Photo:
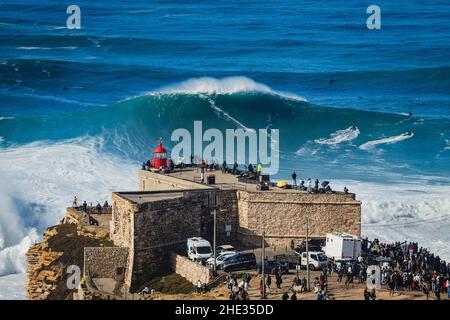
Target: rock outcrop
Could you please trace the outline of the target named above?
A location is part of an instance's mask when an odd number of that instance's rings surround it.
[[[27,252],[28,270],[27,268],[28,276],[26,284],[27,295],[28,299],[36,300],[55,299],[73,299],[72,295],[77,290],[69,289],[66,284],[68,274],[66,270],[68,266],[73,265],[79,266],[80,270],[83,270],[83,255],[85,247],[110,246],[113,244],[105,237],[108,235],[103,232],[93,232],[88,228],[74,224],[60,224],[49,228],[44,232],[43,241],[32,246]]]

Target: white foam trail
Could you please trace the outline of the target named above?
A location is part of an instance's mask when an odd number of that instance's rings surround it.
[[[71,50],[77,49],[77,47],[75,46],[57,47],[48,47],[30,46],[19,46],[21,47],[16,47],[16,49],[21,50],[56,50],[60,49]]]
[[[376,146],[382,144],[392,144],[412,138],[414,135],[413,133],[407,134],[409,133],[403,133],[403,134],[396,136],[370,141],[366,142],[358,147],[363,150],[368,150],[372,149]]]
[[[101,151],[103,142],[100,138],[89,138],[85,137],[56,143],[36,142],[26,145],[1,149],[0,155],[0,222],[0,284],[2,276],[14,273],[24,272],[26,266],[25,253],[29,246],[34,243],[45,228],[58,223],[64,214],[65,208],[70,205],[70,199],[76,194],[81,201],[85,200],[94,204],[107,200],[110,202],[111,192],[119,190],[137,190],[136,168],[140,165],[129,161],[124,161]],[[0,287],[0,292],[6,289]]]
[[[16,117],[0,117],[0,121],[5,120],[11,120],[15,118]]]
[[[275,95],[287,99],[301,101],[307,101],[305,98],[294,94],[284,92],[276,91],[264,84],[255,81],[247,77],[241,76],[236,76],[234,77],[227,77],[220,79],[209,77],[192,78],[148,93],[149,94],[232,94],[250,92],[248,93],[254,92]]]
[[[254,131],[254,129],[250,129],[243,124],[239,121],[230,115],[225,111],[216,105],[216,104],[213,98],[209,97],[211,96],[202,95],[202,97],[206,99],[209,103],[211,107],[214,110],[218,113],[223,115],[224,116],[229,120],[230,120],[236,124],[239,127],[246,130],[253,131]]]
[[[4,142],[4,139],[1,135],[0,138],[0,144]]]
[[[335,132],[330,135],[330,138],[322,138],[314,140],[317,144],[334,145],[344,142],[346,142],[351,141],[355,139],[360,135],[360,131],[359,128],[353,126],[342,130],[339,130]]]

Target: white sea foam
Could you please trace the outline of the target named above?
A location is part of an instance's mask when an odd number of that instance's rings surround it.
[[[13,274],[1,277],[0,278],[0,300],[22,300],[26,299],[26,292],[24,284],[25,284],[27,277],[27,273],[23,273]]]
[[[359,146],[360,149],[365,150],[369,150],[374,148],[378,145],[383,144],[394,144],[401,141],[407,140],[413,137],[414,135],[413,133],[407,134],[409,133],[404,133],[397,136],[389,137],[371,141],[369,141]]]
[[[71,198],[76,194],[80,199],[95,203],[110,199],[112,191],[123,190],[135,190],[137,185],[136,176],[137,163],[126,162],[108,154],[101,152],[102,140],[97,138],[80,138],[78,139],[55,143],[37,142],[22,146],[3,149],[0,153],[0,213],[0,276],[23,272],[26,268],[25,253],[29,246],[34,243],[45,228],[58,222],[64,214],[65,208],[70,205]]]
[[[265,84],[259,83],[247,77],[241,76],[236,76],[232,77],[227,77],[220,79],[209,77],[192,78],[184,81],[167,86],[155,91],[150,92],[147,94],[224,94],[249,93],[254,92],[275,95],[287,99],[302,101],[306,101],[306,98],[293,94],[274,90]]]
[[[15,118],[13,117],[0,117],[0,121],[5,120],[11,120]]]
[[[350,180],[332,181],[332,187],[337,190],[342,190],[345,185],[357,195],[357,199],[362,201],[362,234],[372,239],[377,238],[383,241],[417,241],[420,245],[428,248],[433,252],[450,261],[450,214],[450,185],[448,181],[442,185],[436,186],[431,186],[424,176],[423,184],[419,184],[422,179],[418,178],[419,183],[406,183],[384,184],[354,181]]]
[[[351,141],[357,138],[360,134],[360,130],[356,127],[350,127],[342,130],[338,130],[335,132],[331,134],[329,138],[322,138],[314,140],[317,144],[335,145],[338,144]]]

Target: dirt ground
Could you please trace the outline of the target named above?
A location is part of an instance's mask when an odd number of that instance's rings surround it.
[[[358,284],[356,279],[354,284],[347,289],[344,284],[345,278],[342,283],[337,283],[337,277],[334,273],[329,279],[328,294],[331,299],[336,300],[364,300],[363,294],[365,287],[365,283]],[[225,283],[215,288],[209,292],[201,294],[194,293],[189,295],[156,295],[152,298],[166,300],[170,299],[185,300],[228,300],[229,292]],[[410,291],[406,290],[402,292],[397,292],[391,297],[385,285],[381,288],[376,291],[377,300],[426,300],[426,296],[420,291]],[[280,300],[283,293],[289,290],[293,280],[296,275],[295,270],[291,270],[291,274],[283,275],[283,282],[280,289],[277,289],[274,283],[275,281],[274,276],[272,286],[268,291],[267,300]],[[261,299],[259,291],[259,284],[262,277],[249,273],[252,277],[249,289],[249,296],[250,300],[257,300]],[[297,300],[316,300],[316,295],[312,292],[297,293]],[[314,278],[320,275],[320,271],[314,271],[311,275],[311,283],[314,283]],[[441,295],[441,300],[449,300],[446,293]],[[303,270],[298,273],[300,277],[306,276],[306,272]],[[434,294],[430,294],[430,300],[434,299]]]

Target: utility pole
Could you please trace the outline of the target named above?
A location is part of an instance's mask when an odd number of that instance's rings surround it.
[[[214,276],[216,276],[217,272],[216,260],[217,254],[216,256],[216,251],[217,243],[216,245],[217,234],[216,230],[217,220],[217,211],[215,208],[212,212],[213,216],[213,259],[214,257],[213,270]],[[218,212],[225,212],[228,210],[224,209],[222,209]]]
[[[214,262],[213,267],[213,273],[215,277],[216,275],[216,210],[214,210],[213,213],[213,249]]]
[[[265,231],[263,231],[262,234],[262,254],[261,258],[262,274],[262,298],[264,299],[266,298],[265,279]]]
[[[309,260],[309,219],[307,215],[306,218],[306,260],[307,264],[306,268],[307,272],[308,291],[310,291],[310,279]]]

